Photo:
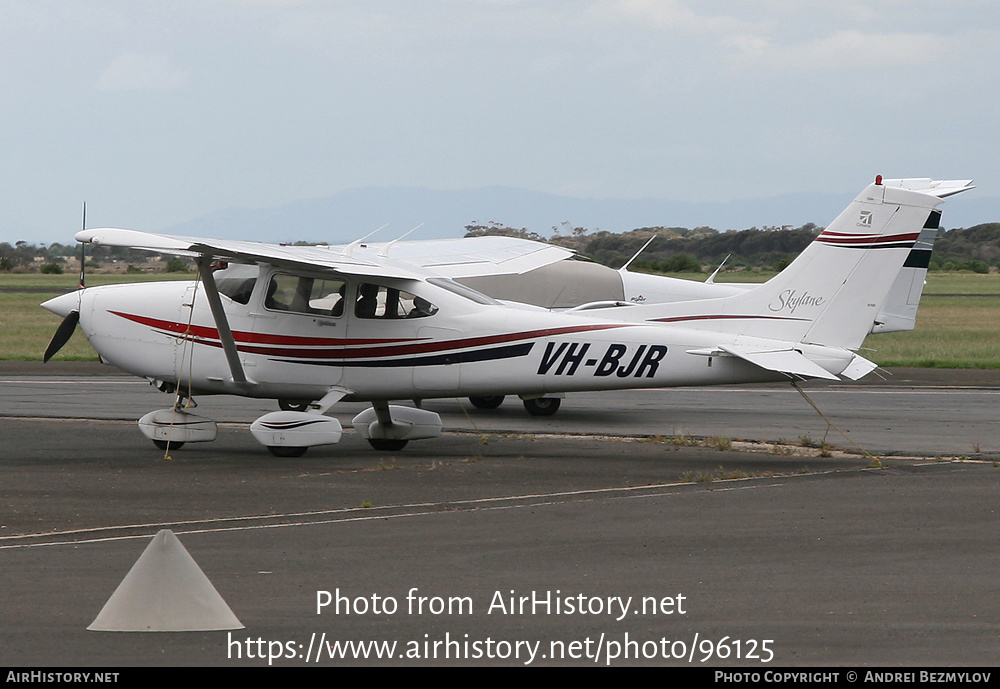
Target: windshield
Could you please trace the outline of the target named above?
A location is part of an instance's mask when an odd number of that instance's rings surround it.
[[[234,301],[244,305],[248,303],[257,279],[260,269],[257,265],[229,264],[227,267],[217,270],[213,275],[219,293],[228,297]]]

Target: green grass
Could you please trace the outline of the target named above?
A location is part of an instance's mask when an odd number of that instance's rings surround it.
[[[928,273],[927,282],[924,291],[924,297],[948,294],[977,295],[1000,295],[1000,274],[980,274],[959,271],[961,272],[936,272]]]
[[[930,272],[928,276],[917,317],[916,327],[913,331],[869,336],[863,346],[876,351],[861,351],[863,355],[884,366],[911,366],[929,368],[1000,368],[1000,275],[963,272]],[[966,295],[962,296],[939,296],[935,295]]]
[[[40,307],[41,302],[76,289],[77,275],[0,274],[0,334],[0,360],[41,360],[45,349],[62,318]],[[193,280],[194,275],[174,274],[121,275],[101,274],[87,275],[87,286],[171,280]],[[53,359],[57,361],[95,361],[99,358],[78,328],[70,340]]]
[[[912,366],[930,368],[1000,368],[1000,298],[968,296],[964,297],[943,297],[925,296],[921,302],[914,331],[868,336],[864,346],[875,351],[861,351],[862,355],[884,366]]]

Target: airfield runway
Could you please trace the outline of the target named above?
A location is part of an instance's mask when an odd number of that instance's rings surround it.
[[[452,399],[425,403],[441,413],[449,433],[393,453],[376,453],[354,434],[298,459],[274,459],[250,438],[246,423],[276,406],[269,401],[201,398],[198,412],[223,422],[216,443],[186,446],[167,459],[139,434],[133,419],[171,400],[142,382],[81,364],[39,370],[26,364],[0,367],[0,479],[4,488],[0,522],[0,664],[8,666],[443,664],[738,665],[761,669],[808,665],[995,665],[1000,645],[1000,561],[997,545],[1000,433],[995,422],[1000,382],[993,372],[900,372],[888,383],[806,386],[806,392],[828,419],[866,450],[882,458],[883,468],[859,452],[820,457],[775,442],[822,439],[829,426],[789,385],[569,395],[554,418],[528,417],[515,398],[492,413]],[[246,628],[231,632],[115,633],[85,631],[157,530],[172,529]],[[316,610],[324,591],[352,602]],[[701,447],[682,444],[693,435],[716,439]],[[853,446],[831,430],[827,440],[842,449]],[[721,438],[731,439],[756,452],[732,451]],[[344,405],[344,426],[362,405]]]

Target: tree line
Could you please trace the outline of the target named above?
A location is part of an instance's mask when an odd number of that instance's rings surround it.
[[[719,231],[710,227],[685,228],[679,227],[644,227],[621,233],[572,227],[567,223],[552,228],[553,234],[548,238],[522,228],[513,228],[498,222],[474,223],[466,226],[466,236],[502,235],[542,241],[573,249],[581,256],[614,268],[622,267],[651,237],[656,237],[629,269],[657,272],[696,272],[713,269],[726,259],[726,269],[749,270],[781,270],[802,251],[824,228],[809,222],[799,227],[783,226],[754,227],[738,231]],[[935,244],[930,267],[934,270],[969,270],[986,273],[1000,261],[1000,223],[987,223],[964,229],[949,230],[940,234]]]
[[[657,237],[631,265],[631,269],[658,272],[696,272],[713,269],[729,256],[725,268],[740,270],[781,270],[824,229],[810,222],[799,227],[781,226],[754,227],[738,231],[719,231],[710,227],[645,227],[619,233],[575,227],[568,223],[553,227],[549,237],[521,228],[514,228],[498,222],[481,223],[474,221],[465,227],[467,237],[490,235],[510,236],[555,244],[574,250],[581,256],[614,268],[622,267],[651,237]],[[1000,263],[1000,223],[986,223],[967,228],[942,231],[935,244],[930,266],[931,270],[968,270],[985,273]],[[0,241],[0,272],[60,272],[70,259],[79,256],[79,245],[54,243],[49,245],[18,241],[13,244]],[[149,261],[149,252],[128,248],[91,245],[87,247],[87,267],[94,268],[112,262],[137,265]],[[163,261],[161,269],[169,271],[185,270],[190,263],[182,258]]]
[[[43,244],[35,245],[22,240],[14,243],[0,242],[0,272],[25,272],[64,273],[70,259],[77,259],[80,255],[80,245],[53,243],[47,246]],[[96,245],[88,245],[86,251],[86,263],[88,268],[97,269],[104,264],[115,262],[126,264],[141,264],[150,260],[150,252],[136,249]],[[183,259],[168,257],[163,263],[164,272],[182,272],[188,270],[189,262]],[[78,267],[78,263],[74,260],[74,268]],[[135,269],[130,272],[143,272]]]

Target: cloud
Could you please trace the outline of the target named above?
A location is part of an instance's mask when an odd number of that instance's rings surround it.
[[[132,52],[123,52],[117,56],[98,78],[97,85],[98,89],[104,91],[151,91],[176,89],[185,85],[187,81],[187,74],[171,65],[169,58],[164,55],[143,55]]]
[[[867,66],[889,67],[922,65],[929,63],[947,47],[943,38],[927,34],[901,34],[867,33],[856,30],[841,30],[811,42],[795,45],[780,45],[767,38],[749,35],[731,37],[725,41],[735,52],[734,61],[744,66],[764,66],[795,71],[827,71],[851,69]]]
[[[690,8],[685,0],[605,0],[594,5],[592,11],[599,17],[624,20],[651,30],[679,33],[708,34],[724,34],[745,31],[756,24],[728,15],[712,15],[696,11]]]

